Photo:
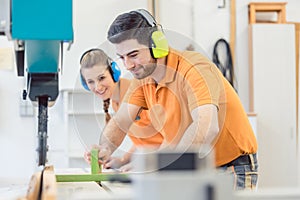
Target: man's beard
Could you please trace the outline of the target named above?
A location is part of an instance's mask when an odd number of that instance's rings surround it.
[[[134,70],[131,72],[136,79],[141,79],[145,78],[149,76],[153,73],[157,66],[157,64],[155,63],[151,63],[149,64],[145,65],[147,66],[143,65],[139,66],[140,67],[136,70],[140,73],[135,74],[137,73],[134,73]]]

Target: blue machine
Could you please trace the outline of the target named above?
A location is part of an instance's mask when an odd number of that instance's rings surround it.
[[[23,98],[29,97],[30,100],[38,104],[39,109],[38,124],[38,152],[39,156],[38,165],[45,165],[46,161],[47,143],[47,122],[48,118],[47,113],[48,106],[53,105],[59,93],[59,74],[60,58],[62,58],[62,51],[64,42],[72,43],[73,39],[72,14],[72,0],[0,0],[2,6],[0,13],[6,13],[0,16],[0,34],[5,34],[9,39],[14,41],[16,61],[18,76],[24,76],[25,71],[27,74],[27,89],[23,93]]]
[[[16,57],[18,70],[18,75],[24,75],[24,57],[27,62],[28,84],[27,89],[30,100],[37,101],[40,96],[48,96],[48,101],[55,101],[58,95],[58,86],[59,60],[61,48],[63,42],[73,42],[72,13],[72,0],[41,0],[11,0],[11,38],[21,44],[21,51],[17,49]]]

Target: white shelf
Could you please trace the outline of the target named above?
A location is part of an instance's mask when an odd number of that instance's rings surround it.
[[[106,113],[98,111],[97,112],[83,111],[77,112],[79,111],[68,111],[68,113],[66,114],[71,115],[103,115]]]
[[[83,158],[84,154],[84,151],[86,150],[82,149],[76,149],[78,150],[72,149],[74,150],[70,150],[68,153],[68,157],[71,158],[80,158],[85,159]]]
[[[67,140],[66,151],[68,163],[68,167],[80,167],[85,164],[83,156],[86,148],[90,147],[93,144],[97,144],[99,140],[102,131],[105,125],[105,114],[102,108],[102,101],[91,93],[84,90],[80,90],[63,90],[64,117],[65,121],[65,129],[67,133]]]

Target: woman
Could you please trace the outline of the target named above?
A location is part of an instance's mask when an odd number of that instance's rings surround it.
[[[103,108],[106,115],[106,124],[111,118],[109,111],[110,102],[112,103],[112,107],[115,112],[117,111],[126,92],[130,84],[130,80],[122,78],[120,78],[121,73],[117,65],[103,50],[95,48],[87,51],[81,56],[80,63],[81,66],[80,71],[81,81],[84,88],[94,93],[98,97],[103,100]],[[159,147],[163,140],[162,135],[154,130],[150,123],[150,122],[147,110],[142,110],[136,118],[135,122],[129,130],[128,134],[134,145],[122,158],[116,157],[111,158],[102,166],[105,168],[120,168],[121,171],[127,171],[131,169],[130,161],[131,155],[134,151],[136,146],[150,146]]]

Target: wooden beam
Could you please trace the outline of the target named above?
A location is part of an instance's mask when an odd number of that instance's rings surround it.
[[[231,0],[230,7],[230,42],[229,42],[231,54],[232,56],[232,60],[233,69],[232,71],[233,83],[234,85],[235,75],[234,71],[235,61],[235,54],[236,36],[236,2],[235,0]]]
[[[43,182],[42,187],[41,200],[56,200],[57,194],[56,178],[54,172],[53,166],[46,166],[43,171]]]
[[[91,152],[91,174],[98,174],[102,172],[102,168],[98,161],[99,161],[98,158],[99,150],[97,149],[92,149]]]
[[[159,8],[158,1],[156,0],[148,0],[148,10],[152,15],[154,17],[157,23],[158,21],[158,24],[160,20],[159,17]]]
[[[254,85],[253,78],[254,80],[253,73],[253,51],[252,30],[252,26],[250,23],[248,26],[248,45],[249,53],[248,51],[249,57],[249,111],[250,113],[254,113]]]
[[[54,172],[53,166],[47,166],[41,171],[37,172],[32,175],[27,192],[26,197],[20,198],[23,200],[39,200],[37,199],[44,200],[53,200],[57,199],[57,191],[56,180]]]
[[[300,65],[299,67],[300,51],[300,23],[298,22],[287,22],[290,24],[294,24],[295,26],[295,53],[296,61],[295,59],[296,65],[296,71],[295,69],[296,77],[296,134],[297,154],[298,152],[299,146],[298,142],[299,138],[299,126],[298,122],[299,118],[299,105],[300,101],[299,96],[299,71]]]
[[[295,45],[296,51],[295,49],[296,55],[296,121],[296,136],[297,152],[298,154],[299,144],[298,142],[299,138],[299,123],[298,125],[299,117],[299,69],[300,49],[300,23],[295,23]]]
[[[93,181],[97,182],[104,181],[114,181],[112,180],[128,181],[129,179],[128,174],[122,173],[117,174],[113,173],[102,173],[100,174],[68,174],[56,175],[56,181],[59,182],[88,182]]]
[[[41,184],[41,180],[42,172],[37,172],[33,174],[29,183],[29,188],[28,186],[26,197],[23,199],[32,200],[37,200],[39,197],[40,188]]]
[[[252,2],[248,4],[249,12],[249,24],[257,23],[256,17],[256,13],[259,12],[276,12],[278,17],[276,23],[286,23],[286,7],[285,7],[287,3],[285,2]]]

